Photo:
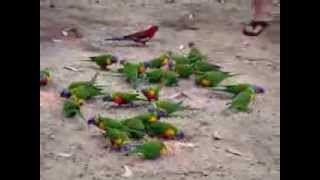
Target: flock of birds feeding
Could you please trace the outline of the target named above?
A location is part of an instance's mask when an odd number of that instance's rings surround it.
[[[189,44],[189,52],[185,54],[180,54],[169,52],[163,54],[149,61],[138,63],[132,63],[123,61],[119,61],[118,57],[111,54],[106,54],[89,58],[87,61],[93,62],[104,71],[110,71],[121,74],[132,87],[134,91],[120,91],[109,93],[104,92],[103,86],[96,83],[98,73],[89,81],[84,81],[72,82],[67,88],[62,90],[60,96],[65,98],[62,110],[65,118],[72,118],[78,115],[86,122],[88,126],[94,125],[101,130],[108,143],[111,144],[111,148],[127,155],[136,154],[141,155],[146,159],[155,159],[167,153],[167,148],[163,141],[167,139],[174,139],[179,140],[184,138],[184,132],[174,125],[168,122],[160,121],[161,119],[173,116],[175,112],[179,111],[186,110],[188,106],[184,106],[182,101],[176,102],[172,100],[159,98],[160,91],[163,86],[178,86],[179,79],[187,79],[195,75],[195,85],[217,91],[223,91],[232,94],[232,98],[228,105],[227,109],[233,112],[248,111],[250,102],[254,99],[255,95],[261,93],[265,92],[264,88],[256,85],[243,83],[227,85],[222,85],[225,80],[238,75],[229,72],[223,71],[221,66],[206,62],[207,58],[194,44]],[[81,111],[81,107],[87,100],[99,96],[104,101],[110,101],[120,106],[132,107],[138,101],[142,101],[147,103],[148,107],[146,112],[137,116],[123,119],[118,119],[97,115],[86,120]],[[47,86],[52,80],[52,73],[50,69],[40,70],[40,86]],[[143,44],[150,39],[145,39],[145,37],[141,40],[132,35],[119,38],[112,38],[107,40],[126,40],[130,39]],[[108,68],[115,64],[121,64],[122,67],[114,71]],[[157,28],[151,28],[153,36]]]

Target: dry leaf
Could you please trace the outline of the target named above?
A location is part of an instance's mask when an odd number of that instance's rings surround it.
[[[124,174],[120,175],[123,177],[131,177],[133,174],[129,167],[126,165],[123,166],[125,170]]]
[[[76,72],[81,71],[79,69],[69,66],[65,66],[64,68],[68,70],[70,70]]]
[[[62,35],[64,36],[68,36],[68,32],[66,31],[61,31]]]
[[[63,157],[67,158],[72,156],[72,154],[64,153],[58,153],[57,155],[61,157]]]
[[[228,147],[225,151],[228,153],[238,156],[242,156],[242,153],[237,150],[229,148]]]

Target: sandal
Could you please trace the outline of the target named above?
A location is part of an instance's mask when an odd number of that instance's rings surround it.
[[[244,34],[248,36],[257,36],[265,30],[269,25],[269,23],[262,21],[251,21],[251,23],[245,27],[244,26],[243,33]],[[253,29],[250,30],[246,29],[249,27]]]

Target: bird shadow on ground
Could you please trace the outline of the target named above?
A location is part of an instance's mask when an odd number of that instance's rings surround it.
[[[133,104],[131,105],[120,105],[122,106],[114,105],[106,105],[106,107],[108,110],[111,109],[128,109],[133,108],[144,107],[147,105],[145,104]]]

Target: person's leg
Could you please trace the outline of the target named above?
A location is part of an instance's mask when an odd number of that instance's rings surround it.
[[[260,34],[268,25],[268,21],[272,20],[271,19],[271,13],[270,13],[272,5],[272,0],[252,0],[252,18],[251,23],[244,28],[243,32],[245,35],[252,36],[256,36]]]
[[[272,0],[252,0],[252,19],[254,21],[264,21],[266,22],[271,20],[271,16]]]

